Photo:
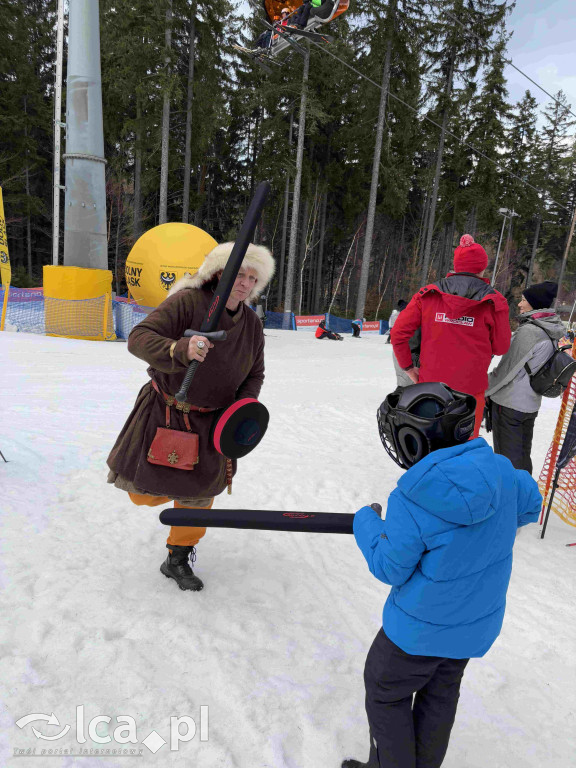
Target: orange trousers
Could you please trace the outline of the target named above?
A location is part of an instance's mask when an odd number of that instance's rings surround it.
[[[481,425],[483,418],[483,414],[485,402],[484,392],[474,395],[476,400],[475,421],[474,431],[472,436],[470,439],[478,438]]]
[[[167,541],[167,546],[195,546],[206,533],[206,527],[194,527],[172,526]],[[129,492],[129,496],[133,503],[137,505],[156,506],[169,504],[173,500],[169,497],[161,497],[144,494],[137,494]],[[187,508],[187,507],[174,500],[174,508]],[[197,507],[203,509],[211,509],[213,504],[213,497],[210,503],[207,507]]]

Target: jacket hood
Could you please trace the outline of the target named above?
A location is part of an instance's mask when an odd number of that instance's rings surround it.
[[[207,254],[203,263],[194,276],[187,274],[173,285],[169,292],[169,296],[185,288],[199,288],[211,281],[216,274],[224,269],[233,249],[234,242],[226,242],[218,245]],[[242,267],[254,269],[258,276],[257,284],[244,302],[250,304],[256,300],[269,282],[275,272],[275,263],[271,253],[266,247],[249,244],[242,263]]]
[[[502,480],[500,466],[502,459],[496,455],[486,441],[481,437],[465,443],[434,451],[412,467],[402,476],[398,483],[398,489],[414,503],[443,520],[460,525],[470,525],[482,522],[492,516],[499,507]]]
[[[556,313],[554,309],[541,309],[533,310],[521,314],[518,321],[522,324],[529,322],[538,326],[544,330],[551,338],[558,340],[564,336],[566,332],[565,327],[560,317]]]
[[[421,293],[436,290],[443,294],[451,306],[450,316],[457,317],[459,313],[464,314],[467,309],[471,309],[483,301],[493,302],[496,311],[508,311],[508,305],[503,295],[493,288],[488,279],[479,277],[475,274],[460,272],[462,273],[450,273],[445,277],[421,290]]]

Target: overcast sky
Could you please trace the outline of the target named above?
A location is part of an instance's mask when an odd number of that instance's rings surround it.
[[[516,6],[508,20],[507,27],[513,34],[508,47],[509,57],[515,64],[544,88],[554,95],[560,88],[565,92],[572,107],[572,111],[576,112],[576,0],[517,0]],[[510,99],[515,102],[521,98],[524,92],[528,88],[541,105],[550,100],[546,95],[512,68],[508,67],[507,75]]]
[[[576,113],[576,0],[517,0],[516,6],[507,20],[507,29],[513,33],[508,48],[508,58],[512,59],[513,63],[549,92],[555,94],[561,88],[565,92],[572,107],[572,111]],[[539,104],[543,105],[550,100],[543,92],[513,68],[508,66],[507,73],[510,100],[513,104],[522,98],[526,89],[530,89]],[[253,12],[247,2],[240,1],[238,5],[246,15]]]

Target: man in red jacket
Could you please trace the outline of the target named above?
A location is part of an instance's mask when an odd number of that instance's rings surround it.
[[[483,275],[488,263],[488,257],[482,246],[475,243],[471,235],[463,235],[454,253],[454,271],[436,283],[421,288],[396,320],[391,335],[394,352],[400,366],[414,382],[440,381],[454,389],[474,396],[477,401],[474,437],[478,436],[484,408],[484,394],[488,384],[487,372],[493,355],[503,355],[508,351],[511,339],[508,305],[504,296],[494,289]],[[419,327],[422,333],[419,369],[414,367],[408,341]]]

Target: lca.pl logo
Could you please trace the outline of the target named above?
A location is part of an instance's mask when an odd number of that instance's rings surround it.
[[[83,704],[76,707],[76,741],[79,746],[50,746],[50,744],[62,739],[72,731],[72,727],[68,724],[61,726],[56,714],[33,713],[23,716],[15,722],[20,730],[30,725],[32,732],[38,741],[45,744],[26,748],[14,747],[14,756],[46,755],[143,756],[145,748],[153,753],[157,752],[165,745],[169,745],[170,751],[177,751],[181,743],[191,741],[199,731],[199,741],[209,741],[209,714],[207,705],[200,705],[199,730],[192,716],[171,716],[169,724],[169,741],[165,740],[156,730],[152,730],[141,742],[138,737],[136,720],[131,715],[117,715],[111,731],[112,718],[106,715],[97,715],[86,722]],[[48,734],[42,732],[43,724],[60,728],[59,732]],[[83,747],[89,742],[98,746]],[[122,747],[114,745],[139,745]]]

